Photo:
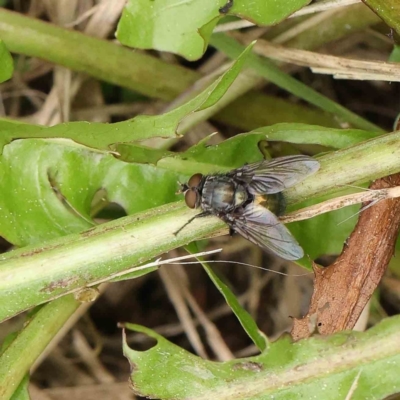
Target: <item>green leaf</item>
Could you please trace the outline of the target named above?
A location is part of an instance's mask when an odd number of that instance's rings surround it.
[[[121,43],[128,46],[144,49],[152,49],[171,52],[181,55],[191,61],[199,59],[204,53],[206,49],[213,30],[221,17],[226,13],[219,10],[226,5],[226,12],[266,25],[275,24],[310,2],[309,0],[290,0],[283,2],[278,2],[271,0],[260,0],[249,2],[242,0],[234,0],[232,8],[226,0],[212,0],[173,2],[166,0],[151,1],[145,0],[129,0],[123,12],[117,31],[116,36]]]
[[[144,164],[146,163],[156,165],[159,160],[165,158],[169,156],[174,156],[175,153],[165,150],[150,147],[137,144],[119,144],[115,147],[118,154],[119,154],[118,159],[122,161],[133,163],[140,163]]]
[[[208,138],[206,138],[186,151],[182,153],[160,159],[157,166],[189,175],[199,172],[205,174],[223,172],[243,165],[247,163],[259,161],[264,158],[259,146],[265,139],[265,134],[241,134],[235,136],[216,145],[211,146],[207,145]]]
[[[71,141],[32,139],[15,141],[5,147],[3,154],[0,158],[0,192],[8,194],[0,197],[0,218],[3,222],[0,227],[0,235],[15,245],[22,246],[47,240],[74,232],[79,232],[94,226],[90,214],[91,204],[97,190],[105,189],[107,201],[119,204],[129,214],[170,202],[179,198],[175,195],[179,174],[147,164],[128,164],[115,159],[112,155],[92,151]]]
[[[239,134],[216,145],[210,146],[208,142],[212,135],[205,138],[183,153],[175,153],[133,144],[126,144],[118,145],[116,149],[121,155],[120,159],[127,162],[144,163],[152,163],[160,167],[189,175],[199,172],[203,173],[220,172],[239,167],[247,163],[263,160],[263,143],[269,141],[279,141],[297,144],[315,144],[337,149],[347,147],[378,136],[378,133],[354,129],[338,129],[298,123],[281,123],[270,126],[262,127],[246,133]]]
[[[199,172],[204,173],[219,172],[241,166],[246,163],[260,161],[263,157],[262,153],[258,150],[259,143],[265,139],[265,134],[240,134],[224,141],[217,145],[211,146],[207,144],[212,135],[208,136],[186,151],[181,153],[176,153],[134,144],[126,144],[118,145],[116,149],[120,155],[119,159],[123,161],[137,163],[150,163],[166,169],[187,175],[189,175]]]
[[[250,2],[245,0],[233,0],[233,6],[229,9],[228,14],[232,14],[251,21],[258,25],[275,25],[296,11],[310,3],[310,0],[304,0],[268,1],[263,0],[253,1]]]
[[[251,399],[285,399],[312,398],[328,400],[344,399],[350,394],[352,399],[382,399],[389,395],[400,391],[400,381],[397,376],[400,365],[400,343],[399,339],[400,317],[393,317],[385,320],[366,332],[345,332],[326,337],[315,337],[292,343],[290,338],[286,336],[273,343],[259,356],[223,362],[214,362],[202,359],[171,343],[153,331],[137,325],[127,324],[126,329],[144,333],[157,341],[156,345],[147,351],[136,351],[129,347],[124,337],[123,350],[131,365],[132,371],[131,380],[135,393],[144,397],[168,399]]]
[[[388,61],[393,62],[400,62],[400,45],[394,45],[393,49],[391,53]]]
[[[116,36],[121,43],[131,47],[172,52],[181,55],[189,60],[199,59],[203,54],[212,31],[219,19],[218,8],[223,5],[224,0],[214,1],[191,1],[171,3],[167,0],[156,1],[152,2],[145,0],[129,0],[125,8],[118,26]]]
[[[249,313],[243,308],[227,285],[222,281],[208,264],[201,258],[197,257],[211,280],[226,300],[226,302],[231,309],[250,338],[260,351],[264,351],[268,345],[268,341],[266,337],[258,328],[256,323]],[[195,242],[185,247],[186,249],[191,255],[199,251]]]
[[[364,3],[369,7],[390,27],[395,30],[398,35],[400,35],[400,4],[398,0],[363,0]]]
[[[267,141],[280,141],[298,144],[315,144],[337,149],[348,147],[360,142],[368,140],[378,136],[378,133],[368,131],[353,129],[339,129],[295,123],[281,123],[272,126],[262,127],[249,132],[249,134],[264,134]]]
[[[181,106],[167,113],[155,116],[140,115],[130,120],[112,124],[81,122],[73,122],[47,127],[16,123],[5,121],[0,121],[0,150],[13,139],[24,138],[66,138],[71,139],[80,144],[99,150],[110,150],[110,144],[138,141],[155,137],[170,138],[176,138],[178,125],[186,116],[193,112],[202,110],[215,104],[226,92],[239,73],[253,45],[249,45],[245,50],[225,73],[198,95]]]
[[[28,391],[29,385],[29,376],[27,373],[16,389],[11,398],[11,400],[30,400],[29,389]]]
[[[14,70],[13,61],[12,57],[2,40],[0,40],[0,83],[5,81],[11,78]]]
[[[245,136],[241,135],[214,146],[207,146],[205,140],[180,155],[138,146],[129,147],[134,157],[135,164],[124,162],[107,153],[92,150],[68,140],[58,139],[33,139],[17,140],[6,146],[0,158],[0,190],[8,196],[0,196],[0,217],[3,222],[0,227],[0,235],[15,245],[22,246],[47,240],[70,233],[82,231],[91,227],[94,223],[91,218],[92,201],[99,190],[105,191],[104,196],[108,202],[114,202],[121,206],[128,215],[180,199],[175,193],[177,189],[177,181],[185,181],[193,173],[227,170],[245,163],[262,159],[262,155],[257,146],[258,142],[263,139],[264,135],[253,134]]]

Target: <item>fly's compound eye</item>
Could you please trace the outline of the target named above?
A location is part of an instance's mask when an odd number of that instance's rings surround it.
[[[199,173],[198,173],[194,175],[189,179],[187,186],[188,184],[189,188],[195,188],[199,186],[201,181],[203,177],[203,175]]]
[[[189,189],[189,190],[186,191],[185,196],[185,202],[188,207],[193,209],[194,208],[196,207],[197,197],[197,192]]]

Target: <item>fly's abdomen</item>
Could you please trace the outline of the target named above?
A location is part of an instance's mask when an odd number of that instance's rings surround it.
[[[286,207],[286,202],[282,193],[277,193],[275,194],[270,194],[262,196],[257,196],[257,197],[255,201],[272,212],[277,216],[281,216],[285,211]]]

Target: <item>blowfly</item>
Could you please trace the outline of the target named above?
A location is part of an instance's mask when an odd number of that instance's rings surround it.
[[[218,217],[230,226],[230,233],[236,232],[262,248],[270,251],[287,260],[296,260],[302,258],[304,254],[303,250],[287,228],[278,220],[278,216],[282,215],[286,206],[282,191],[302,181],[319,169],[319,162],[309,156],[295,155],[252,163],[226,173],[211,175],[194,174],[187,183],[181,185],[181,192],[185,194],[186,205],[191,208],[199,208],[203,211],[192,218],[175,233],[180,231],[195,218],[213,215]]]

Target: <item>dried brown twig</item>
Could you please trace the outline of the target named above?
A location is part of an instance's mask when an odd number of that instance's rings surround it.
[[[333,264],[326,268],[322,269],[318,266],[314,266],[315,277],[314,290],[308,314],[303,319],[295,320],[291,334],[295,340],[308,337],[315,331],[325,335],[344,330],[353,328],[366,304],[379,283],[393,254],[400,225],[400,198],[383,200],[362,212],[358,222],[352,234],[345,244],[342,254]],[[376,181],[371,185],[371,189],[385,189],[400,185],[400,173]]]

